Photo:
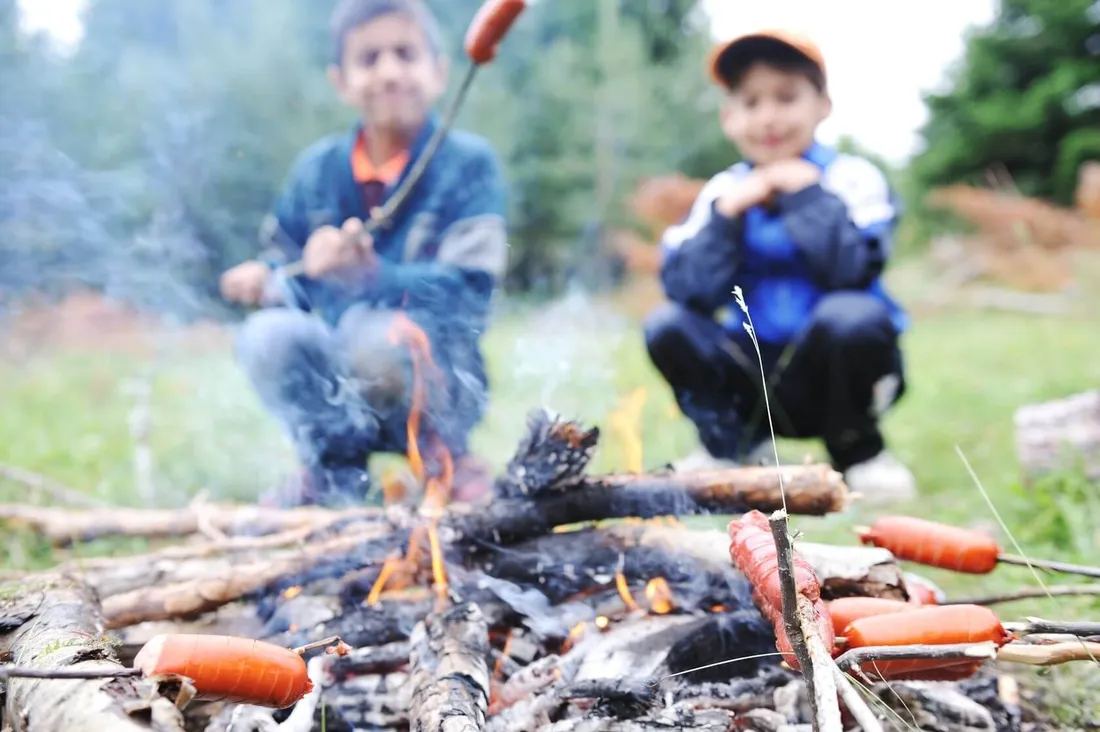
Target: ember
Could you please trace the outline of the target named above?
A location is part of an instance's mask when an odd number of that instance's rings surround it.
[[[143,556],[72,561],[35,580],[26,603],[0,607],[0,650],[36,666],[70,666],[92,657],[99,668],[124,669],[151,638],[166,634],[232,635],[294,649],[336,636],[353,649],[303,651],[312,688],[291,710],[276,711],[221,701],[193,700],[181,710],[157,702],[178,699],[184,687],[150,679],[119,679],[131,691],[119,696],[133,712],[168,716],[160,728],[226,730],[266,730],[294,713],[298,729],[338,730],[413,729],[533,730],[762,729],[807,722],[807,683],[776,654],[776,631],[753,602],[753,588],[730,560],[730,540],[724,531],[692,531],[662,516],[777,510],[782,502],[775,468],[739,468],[709,473],[588,476],[585,470],[600,433],[541,410],[530,415],[527,433],[488,502],[474,505],[447,505],[448,460],[427,452],[419,469],[425,492],[421,510],[402,505],[356,510],[201,508],[225,536],[192,545],[169,546]],[[0,506],[0,519],[15,519],[62,543],[88,535],[198,535],[209,521],[190,521],[189,511],[83,511]],[[800,567],[813,567],[823,601],[857,594],[909,601],[907,579],[887,551],[869,546],[829,547],[799,542]],[[842,479],[825,465],[783,466],[788,510],[818,515],[844,509],[849,500]],[[942,694],[895,681],[875,694],[907,693],[931,719],[965,719],[972,703],[953,686]],[[73,728],[96,724],[114,701],[94,686],[80,687],[91,702]],[[24,705],[43,691],[42,679],[12,679],[9,702]],[[94,640],[104,624],[119,642],[118,654]],[[965,683],[984,689],[997,680],[984,669]],[[127,724],[107,727],[124,730],[148,728],[119,710]],[[55,643],[74,643],[72,653],[47,654]],[[935,729],[962,730],[974,728],[947,722]],[[32,718],[24,728],[29,732],[47,729]],[[410,436],[421,436],[418,424],[410,417]],[[67,616],[49,598],[64,599]]]

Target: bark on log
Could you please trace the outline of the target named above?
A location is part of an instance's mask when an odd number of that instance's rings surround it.
[[[411,672],[412,694],[410,708],[410,732],[475,732],[485,729],[490,683],[487,661],[489,653],[488,628],[480,610],[476,605],[467,603],[453,607],[439,616],[431,615],[417,626],[412,635]]]
[[[0,523],[29,528],[46,537],[57,547],[113,536],[140,537],[154,539],[179,538],[198,533],[209,526],[229,536],[261,536],[289,531],[305,527],[320,528],[342,519],[383,519],[385,514],[381,509],[363,508],[335,511],[317,507],[304,507],[287,510],[277,510],[256,506],[202,503],[178,509],[140,509],[119,507],[77,510],[53,507],[39,507],[20,504],[0,504]]]
[[[97,612],[98,602],[88,587],[64,578],[39,577],[21,584],[0,586],[0,618],[9,621],[0,625],[0,658],[9,658],[20,666],[43,669],[123,670],[110,647],[103,642],[103,623]],[[8,681],[7,699],[2,722],[16,732],[51,732],[55,730],[90,730],[180,732],[184,729],[182,715],[172,702],[156,693],[144,682],[136,678],[101,679],[40,679],[16,678]]]
[[[1100,390],[1092,390],[1061,399],[1023,406],[1014,414],[1016,453],[1024,476],[1030,481],[1052,472],[1082,469],[1090,480],[1100,480]]]

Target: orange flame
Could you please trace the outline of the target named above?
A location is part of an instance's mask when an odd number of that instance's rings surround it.
[[[567,651],[572,648],[579,639],[584,636],[587,630],[587,624],[584,622],[580,622],[571,628],[566,639],[563,643],[562,652]]]
[[[509,656],[513,638],[513,631],[509,628],[500,654],[495,663],[492,678],[493,682],[499,682],[503,672],[503,666],[505,661]]]
[[[302,590],[301,586],[292,586],[285,589],[282,593],[282,598],[288,600],[294,599],[296,597],[301,594]]]
[[[674,608],[673,596],[670,588],[666,580],[661,577],[657,577],[650,580],[647,584],[645,590],[645,596],[652,613],[660,615],[671,613]]]
[[[608,419],[610,426],[616,433],[623,446],[625,469],[630,472],[637,474],[643,472],[643,449],[641,435],[641,423],[642,413],[647,397],[645,389],[640,387],[632,391],[621,400],[620,406],[609,415]]]
[[[621,571],[617,571],[615,575],[615,584],[621,598],[629,611],[634,611],[640,608],[634,599],[629,589],[625,576]]]
[[[443,443],[433,436],[431,442],[432,453],[442,468],[441,475],[429,475],[420,448],[421,421],[425,405],[425,369],[430,370],[433,380],[440,382],[442,374],[432,358],[430,344],[425,332],[402,312],[395,316],[389,336],[390,342],[396,346],[404,344],[408,350],[412,364],[413,377],[411,400],[406,428],[407,444],[407,457],[410,468],[426,492],[420,508],[421,516],[429,519],[429,526],[417,525],[411,533],[405,560],[387,561],[366,602],[370,605],[375,604],[400,563],[413,568],[420,566],[420,546],[426,538],[429,545],[432,583],[439,601],[444,603],[448,595],[448,584],[443,555],[438,534],[438,519],[450,498],[454,473],[452,457]]]
[[[596,626],[601,630],[605,629],[609,626],[610,622],[609,618],[605,616],[597,616],[594,621]]]

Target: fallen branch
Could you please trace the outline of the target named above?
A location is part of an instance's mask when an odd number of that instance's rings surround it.
[[[31,730],[108,729],[114,732],[134,732],[151,729],[160,732],[183,732],[182,713],[168,700],[134,678],[119,678],[133,673],[118,663],[111,648],[100,639],[102,626],[95,597],[87,587],[67,579],[54,577],[40,577],[14,586],[4,586],[0,597],[17,597],[16,603],[0,607],[0,615],[22,621],[11,634],[0,634],[0,656],[10,656],[20,670],[38,670],[52,674],[44,677],[18,676],[8,680],[5,719],[15,732]],[[59,671],[109,674],[116,678],[55,678]]]
[[[104,503],[48,477],[19,467],[0,463],[0,478],[23,485],[31,490],[48,494],[57,502],[67,505],[91,508],[103,507]]]
[[[782,612],[785,629],[809,689],[814,732],[839,732],[843,729],[837,697],[838,693],[830,654],[817,632],[813,605],[797,589],[793,559],[793,550],[788,533],[787,513],[781,509],[774,512],[768,520],[776,546],[779,576],[782,592]]]
[[[477,605],[468,603],[451,608],[439,616],[429,616],[414,629],[411,641],[411,675],[412,693],[410,709],[410,728],[418,732],[464,732],[484,729],[488,707],[490,678],[487,663],[489,652],[488,627]]]
[[[385,514],[381,509],[363,508],[335,511],[317,507],[306,507],[284,510],[277,510],[256,506],[200,503],[178,509],[143,509],[118,507],[75,510],[56,507],[38,507],[19,504],[0,504],[0,522],[29,528],[44,536],[57,547],[113,536],[157,539],[186,537],[201,532],[204,526],[210,526],[227,535],[258,536],[274,534],[304,527],[321,528],[339,520],[357,518],[382,520]]]

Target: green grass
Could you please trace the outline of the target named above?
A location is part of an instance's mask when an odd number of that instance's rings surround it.
[[[1095,489],[1069,477],[1026,489],[1020,487],[1013,445],[1013,412],[1023,404],[1064,396],[1100,385],[1095,321],[970,311],[945,311],[917,318],[904,342],[910,390],[883,425],[891,448],[914,469],[922,493],[919,502],[895,510],[949,522],[994,525],[994,517],[957,454],[956,445],[964,452],[1012,532],[1031,556],[1095,563],[1100,555],[1100,500]],[[655,468],[695,448],[693,429],[675,411],[671,396],[646,359],[637,322],[578,296],[532,311],[502,317],[485,342],[493,389],[490,413],[474,437],[474,446],[498,468],[510,457],[528,410],[541,404],[602,427],[603,435],[593,471],[622,470],[627,457],[608,417],[626,394],[641,387],[646,395],[640,427],[646,468]],[[37,471],[106,500],[137,504],[132,478],[126,383],[149,364],[136,357],[57,352],[0,367],[0,461]],[[177,506],[202,489],[215,499],[246,500],[294,468],[292,454],[276,425],[266,416],[227,352],[187,352],[168,351],[157,361],[153,384],[151,443],[162,502]],[[955,596],[976,596],[1035,584],[1026,568],[1003,567],[991,576],[974,578],[918,568]],[[1100,616],[1100,605],[1088,598],[1014,603],[997,608],[1005,619],[1030,614],[1067,619]],[[850,528],[874,516],[858,506],[847,515],[822,518],[795,517],[793,523],[809,540],[855,543]],[[51,557],[34,539],[18,534],[7,539],[8,566],[39,566]],[[782,443],[783,453],[824,455],[817,443]],[[0,481],[0,500],[24,500],[26,490]],[[698,524],[724,528],[728,517],[709,517]],[[1089,668],[1087,684],[1096,689],[1096,671]],[[1057,671],[1057,678],[1075,678],[1079,671]]]

